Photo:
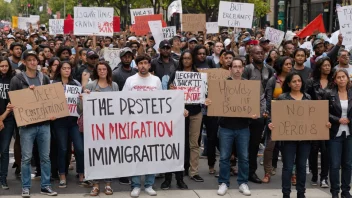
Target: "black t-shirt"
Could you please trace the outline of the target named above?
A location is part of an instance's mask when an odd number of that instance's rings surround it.
[[[302,70],[297,70],[294,68],[293,67],[293,71],[296,71],[297,72],[302,76],[304,83],[308,83],[307,82],[311,75],[312,71],[312,69],[307,67],[303,67],[305,68]]]

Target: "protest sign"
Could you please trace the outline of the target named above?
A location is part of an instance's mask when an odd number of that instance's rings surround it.
[[[27,23],[29,19],[28,17],[20,17],[16,18],[18,19],[17,23],[18,21],[18,28],[21,29],[26,30],[30,27],[27,26]]]
[[[200,104],[198,103],[204,104],[205,100],[206,88],[207,75],[206,73],[194,72],[188,72],[176,71],[175,78],[173,84],[174,85],[176,90],[183,90],[184,92],[184,99],[186,104]]]
[[[219,29],[218,22],[206,22],[206,26],[207,34],[214,34],[219,33]]]
[[[105,48],[104,51],[104,60],[108,62],[110,67],[111,67],[112,71],[121,61],[120,56],[120,49],[114,48]]]
[[[65,87],[65,94],[67,101],[69,111],[70,115],[71,116],[78,117],[80,116],[77,111],[77,106],[79,98],[79,96],[82,92],[82,87],[79,86],[67,85]]]
[[[295,101],[297,100],[273,100],[271,104],[272,108],[272,113],[271,117],[274,128],[271,133],[271,137],[273,141],[291,140],[329,140],[329,129],[325,126],[329,121],[328,101],[326,100],[313,101],[307,100]]]
[[[176,30],[176,26],[169,26],[171,27],[166,27],[162,28],[163,36],[163,38],[168,40],[173,38],[176,34],[177,33]]]
[[[147,35],[150,30],[149,26],[148,21],[158,21],[158,20],[162,21],[162,27],[166,27],[166,25],[165,21],[162,20],[162,15],[160,14],[156,14],[154,15],[136,16],[135,19],[135,25],[134,23],[131,27],[131,32],[133,32],[138,36],[142,36]]]
[[[219,8],[218,21],[218,25],[220,26],[231,27],[248,28],[252,28],[253,17],[254,9],[254,4],[245,3],[231,2],[220,1]]]
[[[265,33],[265,38],[270,40],[270,42],[274,44],[277,48],[280,46],[285,34],[285,32],[269,27],[267,27]]]
[[[9,95],[11,102],[15,107],[13,111],[16,119],[17,126],[25,126],[30,124],[37,123],[45,121],[50,120],[51,117],[59,118],[69,116],[69,112],[67,103],[63,88],[62,83],[55,83],[53,84],[38,86],[33,90],[29,89],[30,88],[14,91],[10,91]]]
[[[113,36],[114,29],[113,26],[113,17],[114,11],[112,7],[74,7],[74,34],[77,35],[90,35],[109,36]]]
[[[18,17],[16,16],[12,16],[12,28],[17,28],[18,26]]]
[[[223,80],[227,79],[230,75],[230,74],[229,70],[227,70],[220,68],[216,68],[212,69],[198,69],[199,72],[207,73],[207,78],[208,82],[210,80]]]
[[[212,102],[212,104],[208,106],[208,116],[236,117],[251,117],[254,115],[260,116],[260,81],[250,80],[209,80],[208,83],[208,97]]]
[[[186,31],[185,32],[189,31],[191,32],[204,31],[206,27],[206,15],[204,14],[182,14],[182,31]]]
[[[184,170],[184,148],[185,136],[184,129],[185,125],[184,110],[184,95],[183,91],[171,90],[167,91],[152,91],[100,92],[93,92],[89,94],[84,94],[83,98],[84,110],[84,127],[85,131],[84,140],[85,176],[87,180],[124,177],[141,175],[180,171]]]
[[[135,16],[141,16],[150,15],[154,15],[154,9],[152,8],[143,8],[141,9],[130,9],[131,19],[131,24],[135,24]]]
[[[64,34],[64,19],[49,19],[49,34],[52,35],[60,34]]]
[[[163,39],[162,24],[161,20],[157,20],[159,21],[148,21],[148,25],[151,32],[154,38],[155,42],[154,48],[157,52],[160,43]]]
[[[340,31],[343,36],[343,45],[352,45],[352,14],[351,9],[352,11],[352,6],[343,6],[336,9],[338,16],[340,27]]]

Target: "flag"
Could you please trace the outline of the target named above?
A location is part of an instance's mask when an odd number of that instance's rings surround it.
[[[320,32],[321,33],[326,33],[326,32],[325,28],[322,14],[320,14],[312,21],[302,30],[298,33],[297,32],[297,36],[301,38],[306,38],[304,37],[310,36],[314,33]]]
[[[74,28],[74,21],[71,16],[72,15],[68,14],[66,19],[64,21],[64,34],[71,34],[69,33],[73,32]]]
[[[182,14],[182,4],[181,0],[176,0],[172,2],[168,7],[168,21],[171,21],[171,17],[174,13],[178,13]]]

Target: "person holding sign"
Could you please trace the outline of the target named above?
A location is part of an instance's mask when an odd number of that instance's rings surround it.
[[[340,190],[340,167],[342,168],[341,175],[341,189],[342,191],[341,198],[351,198],[350,192],[352,157],[352,135],[351,137],[352,127],[351,123],[352,115],[352,92],[350,88],[350,82],[348,73],[346,69],[337,69],[333,76],[333,78],[335,85],[332,90],[328,92],[324,95],[324,99],[329,100],[329,120],[332,124],[330,131],[330,139],[328,144],[330,156],[330,180],[331,186],[330,191],[333,198],[338,198]]]
[[[239,191],[243,194],[247,196],[251,195],[248,185],[249,170],[248,149],[250,137],[249,124],[250,118],[232,117],[219,117],[219,130],[218,137],[219,135],[220,158],[219,162],[220,170],[219,179],[218,177],[219,188],[217,192],[218,195],[223,196],[225,195],[227,191],[230,184],[230,160],[232,152],[232,144],[235,143],[236,148],[237,152],[238,162],[238,175],[237,180],[239,187]],[[241,58],[234,58],[231,67],[229,68],[230,72],[230,77],[226,80],[246,80],[241,77],[244,70],[244,64]],[[211,105],[211,99],[206,99],[205,105],[207,106]],[[252,119],[257,119],[259,115],[252,115]]]
[[[284,141],[282,149],[283,160],[282,179],[282,188],[283,198],[289,198],[291,191],[291,180],[292,172],[294,164],[296,164],[297,183],[296,186],[297,194],[297,198],[305,198],[306,169],[306,163],[308,159],[311,145],[310,141]],[[311,100],[311,97],[306,93],[304,91],[305,84],[300,74],[294,71],[287,75],[283,84],[283,93],[279,96],[277,100]],[[275,126],[270,122],[268,126],[270,130],[273,130]],[[326,122],[326,127],[330,128],[331,124]],[[278,112],[271,112],[274,114]]]
[[[51,196],[56,196],[57,192],[53,191],[51,187],[50,179],[51,171],[51,164],[49,155],[50,151],[50,142],[51,138],[50,131],[50,122],[48,121],[32,124],[23,127],[19,127],[19,131],[21,143],[22,159],[21,169],[22,173],[22,197],[30,197],[31,179],[31,163],[33,147],[35,140],[37,140],[38,149],[40,157],[41,169],[41,193]],[[10,86],[11,91],[19,90],[28,88],[35,91],[35,87],[38,86],[50,84],[50,79],[42,73],[37,70],[38,61],[38,57],[36,52],[32,50],[27,50],[23,55],[24,62],[26,67],[26,71],[20,73],[11,79]],[[55,118],[50,118],[51,120],[55,120]]]
[[[79,176],[79,185],[86,185],[83,180],[84,180],[84,160],[83,135],[79,132],[77,122],[77,117],[71,116],[60,118],[53,122],[54,131],[58,147],[58,153],[57,157],[60,181],[59,188],[67,188],[66,176],[67,154],[69,136],[73,143],[76,159],[76,170]],[[64,88],[68,85],[79,87],[82,85],[78,81],[74,80],[71,73],[72,69],[72,65],[66,61],[62,61],[59,65],[56,70],[55,75],[55,79],[53,83],[59,82],[63,84]]]

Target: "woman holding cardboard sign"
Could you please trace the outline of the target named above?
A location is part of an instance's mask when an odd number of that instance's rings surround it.
[[[283,198],[289,198],[291,191],[291,181],[292,169],[296,161],[297,186],[296,184],[297,198],[305,198],[306,167],[306,163],[308,159],[311,145],[309,141],[284,141],[282,151],[283,159],[282,182],[282,188]],[[300,74],[296,72],[292,72],[287,75],[283,84],[283,94],[280,95],[277,100],[311,100],[310,96],[304,92],[305,85],[302,78]],[[273,130],[275,126],[270,122],[268,126],[270,130]],[[328,123],[325,125],[330,128],[332,124]]]
[[[327,92],[323,98],[329,100],[329,120],[332,124],[330,131],[330,139],[328,145],[330,155],[330,180],[331,186],[330,190],[333,198],[338,198],[340,190],[340,167],[342,167],[341,176],[341,189],[342,191],[341,198],[350,198],[351,196],[349,192],[350,190],[351,177],[352,155],[352,126],[350,121],[352,118],[352,91],[350,88],[350,82],[347,70],[343,69],[337,69],[333,76],[333,79],[335,84],[331,91]]]

